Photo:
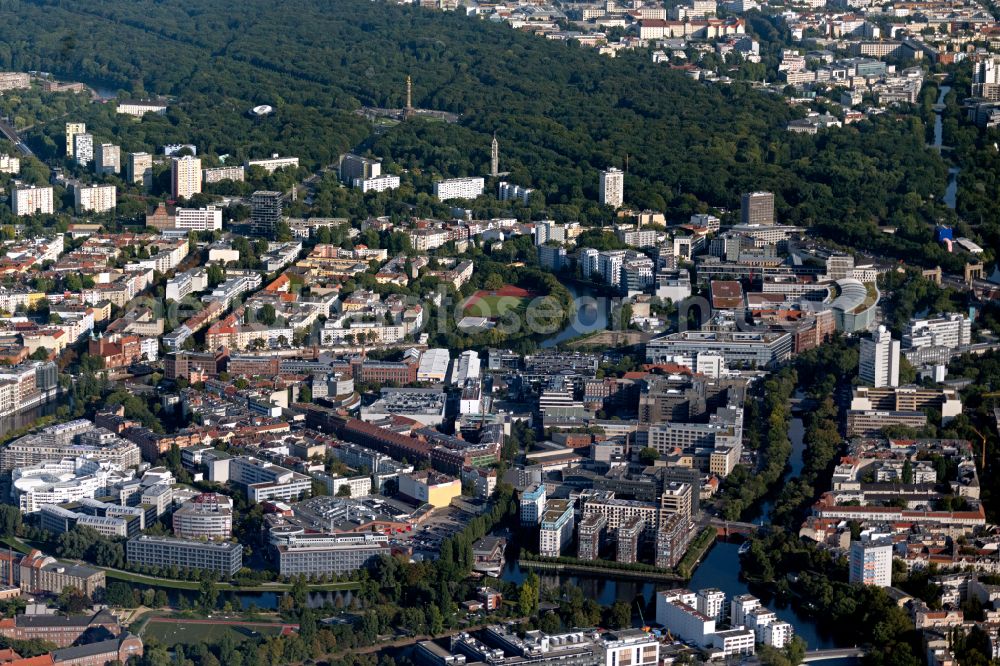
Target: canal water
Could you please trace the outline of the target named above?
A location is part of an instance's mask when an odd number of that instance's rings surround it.
[[[729,599],[742,594],[754,594],[781,619],[793,625],[796,633],[805,640],[809,650],[851,646],[839,641],[814,618],[801,613],[789,605],[781,605],[778,600],[769,598],[765,590],[750,586],[740,578],[741,565],[739,560],[737,544],[717,542],[699,566],[686,587],[694,590],[713,587],[722,590]],[[674,583],[619,580],[587,575],[538,572],[543,586],[559,586],[566,581],[581,588],[587,598],[592,598],[602,605],[609,605],[617,601],[633,602],[638,598],[642,600],[646,609],[651,608],[656,591],[676,587]],[[802,419],[792,418],[789,433],[793,451],[783,480],[798,476],[803,468],[804,437],[805,431]],[[521,569],[516,561],[508,561],[500,578],[515,583],[522,582],[527,572]],[[766,523],[773,507],[773,498],[762,503],[761,517]],[[646,621],[651,622],[655,618],[646,616]]]
[[[565,328],[552,337],[542,342],[541,348],[551,348],[565,341],[584,334],[607,329],[609,320],[609,298],[601,296],[597,296],[588,286],[572,283],[564,284],[573,299],[573,313],[569,322]]]
[[[54,399],[49,402],[19,413],[9,415],[0,418],[0,437],[6,436],[10,432],[31,426],[38,419],[55,414],[59,405],[63,403],[58,399]]]
[[[947,207],[954,210],[956,206],[957,190],[957,180],[960,169],[957,167],[950,167],[948,173],[948,180],[943,200]],[[935,111],[934,134],[934,142],[933,146],[940,152],[943,142],[942,111]],[[938,105],[944,105],[947,94],[952,90],[950,86],[942,85],[939,89]]]
[[[789,430],[789,436],[792,446],[792,451],[786,471],[782,478],[782,482],[777,485],[779,489],[784,486],[785,481],[800,475],[803,465],[803,454],[805,449],[804,438],[805,431],[802,419],[796,417],[791,419]],[[765,524],[769,522],[776,498],[772,496],[765,499],[760,505],[760,517],[754,522]],[[796,397],[801,398],[800,394],[796,392]]]
[[[781,619],[793,625],[796,633],[805,640],[809,649],[827,649],[850,646],[840,643],[813,618],[802,614],[789,605],[779,605],[776,600],[768,598],[761,589],[753,589],[744,581],[740,579],[740,565],[737,544],[717,542],[699,566],[686,587],[695,590],[706,588],[718,588],[726,594],[728,600],[743,594],[752,594],[759,597]],[[581,588],[585,597],[594,599],[602,605],[609,605],[617,601],[624,601],[634,605],[637,598],[642,599],[646,622],[653,622],[654,595],[658,590],[669,589],[678,585],[667,582],[648,582],[614,579],[585,575],[538,572],[542,586],[555,587],[567,582]],[[520,568],[517,562],[508,562],[501,576],[503,580],[519,583],[523,581],[527,571]]]

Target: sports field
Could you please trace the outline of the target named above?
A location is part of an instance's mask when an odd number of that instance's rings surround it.
[[[512,285],[506,285],[498,290],[481,290],[474,293],[467,301],[464,308],[464,315],[484,317],[489,319],[498,317],[508,312],[512,312],[525,307],[536,294],[528,290]]]
[[[236,642],[263,636],[274,636],[283,632],[288,625],[263,623],[242,623],[238,621],[193,620],[189,619],[158,618],[149,618],[140,635],[145,639],[154,638],[166,646],[172,646],[178,644],[217,644],[226,633]]]

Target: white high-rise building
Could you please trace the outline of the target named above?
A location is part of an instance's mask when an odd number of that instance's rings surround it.
[[[849,582],[882,587],[891,587],[892,561],[892,542],[890,538],[884,537],[874,537],[862,534],[861,540],[851,542],[849,568]]]
[[[859,363],[859,377],[861,381],[876,388],[885,387],[899,387],[900,342],[892,339],[891,333],[884,326],[880,326],[871,339],[865,338],[861,340]]]
[[[761,607],[760,600],[750,594],[745,594],[734,597],[730,603],[730,625],[734,627],[746,625],[746,615],[754,609]]]
[[[202,183],[201,159],[191,156],[185,156],[172,159],[171,168],[171,181],[172,185],[171,193],[174,198],[189,198],[194,194],[201,193]]]
[[[12,213],[17,216],[23,216],[37,214],[54,214],[53,187],[29,187],[21,187],[13,189],[11,199]]]
[[[528,205],[530,201],[530,195],[535,190],[504,181],[501,181],[498,186],[498,197],[500,201],[516,200],[520,200],[523,204]]]
[[[116,188],[112,185],[79,185],[74,188],[74,197],[76,212],[81,213],[88,212],[99,213],[115,210],[116,205]]]
[[[541,519],[547,498],[545,484],[537,484],[528,488],[521,492],[519,508],[520,522],[522,526],[537,526]]]
[[[599,186],[599,203],[617,208],[623,204],[624,186],[624,173],[616,168],[612,167],[607,170],[601,172]]]
[[[622,269],[626,254],[625,250],[610,250],[599,252],[598,257],[597,268],[603,282],[608,285],[619,286],[621,282]]]
[[[575,515],[573,505],[568,500],[556,499],[551,499],[546,502],[539,524],[539,554],[544,557],[559,557],[572,540],[575,526]]]
[[[981,62],[973,64],[973,84],[1000,84],[1000,60],[995,56],[989,56]]]
[[[93,135],[85,132],[73,135],[73,155],[78,165],[87,166],[93,161],[94,155],[94,146]]]
[[[484,190],[485,182],[482,177],[470,177],[468,178],[457,178],[438,181],[434,183],[434,195],[438,200],[443,201],[451,199],[474,199],[481,195]]]
[[[725,605],[725,593],[718,589],[712,588],[698,590],[696,600],[696,607],[699,612],[718,622],[722,622]]]

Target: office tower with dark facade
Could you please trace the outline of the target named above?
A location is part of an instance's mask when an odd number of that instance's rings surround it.
[[[281,200],[282,196],[280,192],[268,191],[255,191],[251,197],[251,233],[256,236],[273,237],[277,226],[281,219],[282,207]]]
[[[741,198],[741,224],[748,225],[775,225],[774,204],[774,195],[770,192],[752,192],[743,194]]]

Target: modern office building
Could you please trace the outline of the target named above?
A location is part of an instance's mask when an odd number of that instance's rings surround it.
[[[312,489],[312,479],[307,476],[251,456],[239,456],[231,459],[229,466],[229,480],[245,487],[247,496],[251,501],[280,500],[288,501],[308,497]]]
[[[748,332],[702,331],[682,331],[649,341],[646,346],[646,360],[651,363],[676,362],[678,356],[689,359],[688,367],[693,367],[698,353],[710,353],[723,356],[727,366],[737,368],[747,367],[768,368],[789,359],[792,355],[794,338],[791,333],[779,332]]]
[[[834,315],[836,329],[848,333],[857,333],[869,330],[873,325],[878,309],[878,302],[881,296],[874,282],[865,283],[855,278],[846,278],[836,282],[836,288],[839,294],[829,305]]]
[[[101,213],[114,210],[117,204],[116,186],[112,185],[76,185],[74,189],[74,202],[77,213]]]
[[[23,513],[34,513],[47,504],[56,505],[107,494],[109,486],[132,477],[134,473],[122,469],[108,462],[85,457],[67,458],[12,469],[11,493]]]
[[[172,514],[172,524],[174,535],[180,538],[197,539],[203,538],[216,540],[227,539],[232,536],[233,508],[233,500],[227,497],[213,493],[203,493],[186,502]]]
[[[599,179],[599,203],[615,208],[620,207],[624,201],[624,173],[616,168],[612,167],[607,170],[601,171]]]
[[[282,193],[274,191],[255,191],[251,196],[251,234],[269,238],[274,236],[277,227],[281,220],[282,204]]]
[[[392,550],[388,542],[388,536],[380,534],[302,534],[291,537],[274,546],[277,553],[279,575],[292,576],[301,574],[312,576],[349,573],[368,566],[379,557],[391,555]]]
[[[37,214],[54,214],[54,208],[53,187],[37,187],[32,185],[28,187],[16,187],[11,190],[11,203],[12,211],[15,216],[25,216]]]
[[[902,345],[906,348],[918,348],[934,346],[952,349],[971,344],[971,319],[961,314],[953,313],[941,317],[925,319],[912,319],[902,335]]]
[[[40,432],[27,435],[11,442],[0,451],[0,471],[71,457],[89,457],[99,460],[107,460],[123,469],[136,466],[141,462],[140,450],[134,443],[124,440],[84,419],[79,419],[43,428]],[[58,375],[53,366],[53,374]]]
[[[193,156],[174,157],[171,162],[171,193],[174,198],[188,198],[202,191],[202,179],[201,160]]]
[[[113,174],[118,174],[121,170],[121,150],[119,146],[108,143],[103,143],[95,146],[94,155],[94,163],[95,172],[100,175]]]
[[[175,566],[180,569],[207,570],[219,572],[223,577],[232,577],[242,566],[243,544],[224,541],[205,541],[166,537],[142,535],[127,541],[126,546],[126,559],[130,564],[143,566],[167,568]]]
[[[65,144],[66,156],[71,158],[75,157],[75,149],[74,138],[76,135],[86,133],[86,123],[79,123],[69,122],[65,124]]]
[[[73,135],[73,156],[77,164],[81,166],[87,166],[94,160],[94,139],[93,135],[85,132],[80,132]]]
[[[899,387],[899,381],[900,345],[899,341],[893,339],[889,330],[881,325],[871,338],[863,338],[861,342],[859,360],[859,377],[861,381],[876,388],[887,387]]]
[[[177,208],[175,212],[174,221],[174,229],[180,229],[192,231],[220,231],[222,228],[222,210],[217,208]]]
[[[887,537],[877,537],[863,534],[860,540],[851,542],[849,561],[849,582],[888,588],[892,583],[892,551],[893,547],[891,539]]]
[[[443,508],[449,506],[452,500],[461,495],[461,480],[429,470],[423,470],[399,475],[398,480],[399,493],[420,503],[425,503],[435,508]]]
[[[546,500],[545,508],[540,520],[539,543],[539,554],[544,557],[559,557],[572,540],[575,523],[574,507],[568,500],[556,499]]]
[[[482,195],[485,185],[483,177],[467,177],[441,180],[434,183],[434,195],[438,200],[443,201],[454,199],[474,199]]]
[[[740,219],[742,225],[773,225],[775,221],[774,194],[770,192],[753,192],[742,194],[741,199]]]
[[[126,162],[126,173],[128,182],[135,184],[141,184],[145,190],[152,186],[152,169],[153,163],[151,154],[144,152],[139,152],[135,153],[129,153]]]

